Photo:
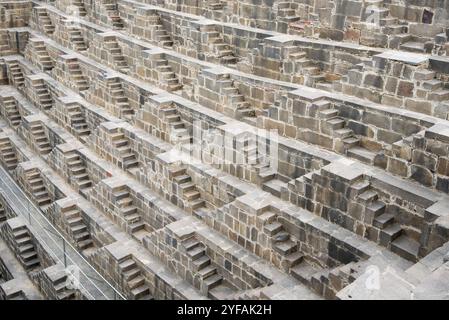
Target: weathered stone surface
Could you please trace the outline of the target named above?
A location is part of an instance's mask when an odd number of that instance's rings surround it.
[[[415,1],[411,4],[344,0],[287,2],[274,0],[221,2],[169,1],[55,1],[47,3],[1,2],[0,49],[0,163],[12,177],[1,181],[22,189],[35,205],[40,207],[53,225],[125,299],[309,299],[407,298],[443,292],[448,283],[442,272],[449,239],[449,160],[447,51],[447,1]],[[39,262],[38,276],[31,276],[14,235],[26,225],[14,217],[25,214],[9,199],[0,195],[0,233],[20,273],[6,273],[0,249],[0,298],[26,297],[39,289],[45,298],[60,299],[54,283],[64,280],[60,266],[37,237],[30,233]],[[371,293],[364,286],[369,266],[381,271],[381,289]],[[87,298],[86,292],[63,292],[70,298]],[[70,10],[75,6],[81,17],[73,24]],[[127,278],[130,273],[139,280],[139,287]]]

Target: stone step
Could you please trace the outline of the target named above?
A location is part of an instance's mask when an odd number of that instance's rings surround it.
[[[193,237],[182,242],[182,244],[187,251],[201,245],[201,243]]]
[[[273,247],[275,251],[279,252],[281,255],[286,256],[292,253],[297,250],[297,244],[294,242],[290,240],[285,241],[277,242],[276,242]]]
[[[313,275],[320,271],[321,270],[317,268],[305,261],[304,261],[291,268],[290,271],[291,275],[303,284],[307,286],[311,285],[311,280]]]
[[[130,289],[132,290],[139,287],[143,286],[145,283],[145,279],[140,275],[137,276],[131,279],[129,279],[127,283]]]
[[[334,118],[328,119],[325,122],[327,128],[332,132],[335,130],[341,129],[345,127],[345,120],[341,118],[335,117]]]
[[[72,226],[71,227],[71,231],[72,231],[74,235],[81,234],[87,232],[87,228],[85,224],[83,223],[84,224],[79,224]]]
[[[38,258],[36,251],[32,250],[33,251],[28,251],[21,254],[20,255],[22,261],[27,262],[32,261]]]
[[[145,299],[152,300],[152,296],[150,295],[150,291],[148,286],[146,285],[142,285],[132,290],[131,292],[134,298],[134,299],[138,300]]]
[[[351,148],[358,147],[360,144],[360,139],[356,137],[352,136],[354,137],[350,137],[343,139],[343,143],[344,143],[346,150],[353,149]]]
[[[302,253],[298,252],[294,252],[289,254],[288,254],[285,256],[285,260],[289,268],[293,267],[297,265],[303,261],[304,256]]]
[[[424,43],[409,41],[411,42],[407,42],[400,45],[400,49],[403,50],[411,52],[421,53],[425,53],[425,50]]]
[[[235,300],[231,298],[236,294],[236,290],[222,283],[208,290],[208,297],[214,300],[228,300],[230,299]]]
[[[195,260],[205,255],[205,249],[202,245],[200,246],[196,246],[192,248],[187,251],[187,254],[191,259]]]
[[[22,254],[30,252],[34,252],[35,250],[34,245],[31,243],[27,243],[29,244],[21,245],[19,248],[19,253]]]
[[[196,199],[189,202],[189,205],[192,209],[193,210],[199,209],[205,207],[206,205],[204,200],[200,198]]]
[[[267,235],[273,236],[279,232],[283,230],[283,228],[282,224],[276,221],[273,222],[268,224],[267,223],[264,227],[264,231],[269,234]]]
[[[381,229],[383,229],[390,225],[394,223],[394,215],[390,213],[384,213],[375,218],[374,217],[373,225]]]
[[[140,270],[136,267],[138,266],[134,266],[134,267],[128,270],[124,271],[122,271],[122,273],[126,281],[129,281],[137,277],[142,274],[141,273]]]
[[[183,194],[184,198],[185,198],[189,201],[195,200],[199,198],[201,196],[199,192],[195,190],[190,190],[184,193]]]
[[[392,242],[390,247],[392,252],[394,252],[406,259],[411,261],[416,262],[418,258],[418,255],[420,246],[419,242],[416,241],[405,235],[401,235],[393,241]]]
[[[217,274],[213,274],[204,279],[204,285],[206,289],[208,291],[216,287],[222,283],[223,279],[221,275]]]
[[[332,132],[332,136],[336,138],[344,139],[352,136],[353,135],[353,131],[351,129],[345,128],[341,128],[343,129],[338,129]]]
[[[28,270],[36,268],[40,266],[40,260],[37,258],[35,259],[24,262],[25,268]]]
[[[25,227],[25,229],[14,231],[13,230],[13,235],[16,240],[23,238],[29,237],[29,233],[27,229]]]
[[[281,197],[281,192],[282,188],[286,188],[287,187],[287,183],[282,181],[278,179],[273,179],[263,183],[262,188],[262,190],[269,192],[273,195],[277,197]]]
[[[78,211],[77,210],[77,215],[69,219],[67,219],[67,221],[70,227],[76,227],[74,226],[84,225],[84,222]]]
[[[194,267],[194,271],[197,271],[206,267],[211,264],[210,258],[206,255],[202,255],[202,256],[192,261],[192,263]]]
[[[432,79],[432,80],[423,81],[421,85],[424,89],[431,91],[435,91],[442,88],[443,86],[443,82],[436,79]]]
[[[376,153],[373,152],[366,149],[362,147],[357,146],[351,148],[347,150],[347,155],[360,161],[367,164],[373,165],[376,154]]]
[[[365,222],[368,223],[373,224],[375,219],[381,215],[383,215],[385,211],[386,207],[385,203],[381,201],[377,201],[367,200],[370,202],[366,204],[365,213]],[[382,220],[379,221],[382,222]]]
[[[334,109],[327,109],[319,111],[319,117],[322,119],[329,119],[336,118],[338,116],[339,112],[338,110]]]
[[[122,271],[122,272],[126,272],[135,269],[137,269],[137,265],[133,259],[129,258],[119,263],[119,266]]]
[[[364,203],[371,203],[377,200],[378,200],[378,193],[374,190],[372,189],[370,189],[362,193],[358,196],[358,199]]]
[[[81,232],[83,233],[74,234],[74,237],[77,242],[84,240],[86,240],[90,238],[90,234],[87,232]]]
[[[397,223],[393,223],[388,226],[380,231],[380,243],[384,246],[388,246],[389,244],[400,236],[401,236],[403,231],[401,226]]]
[[[198,274],[204,279],[211,276],[215,274],[217,274],[217,268],[212,265],[209,265],[205,267],[199,270],[198,269]]]
[[[32,244],[32,240],[30,236],[29,235],[16,239],[15,240],[16,242],[19,247],[25,246],[31,244]]]

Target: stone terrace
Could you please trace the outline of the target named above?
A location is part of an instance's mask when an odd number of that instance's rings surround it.
[[[9,183],[19,188],[82,257],[126,299],[380,299],[447,298],[449,255],[449,3],[426,0],[412,0],[407,7],[394,0],[197,1],[73,0],[29,1],[0,1],[0,163],[12,179]],[[87,288],[71,289],[64,266],[15,208],[9,195],[0,194],[0,299],[94,299]],[[367,279],[375,271],[381,289],[366,288]]]

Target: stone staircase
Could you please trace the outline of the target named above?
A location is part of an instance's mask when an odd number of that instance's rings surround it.
[[[447,42],[447,38],[446,34],[439,35],[435,35],[435,37],[424,37],[412,35],[408,33],[408,29],[406,26],[402,26],[403,28],[403,32],[394,36],[394,37],[390,42],[390,47],[391,47],[405,51],[417,53],[431,53],[433,48],[435,47],[435,42],[441,42],[438,37],[444,38],[443,43]],[[397,25],[397,27],[401,27],[401,25]]]
[[[14,54],[14,52],[15,51],[11,50],[9,43],[9,37],[7,32],[0,32],[0,56],[4,56]]]
[[[410,79],[413,83],[414,90],[410,93],[411,99],[417,99],[417,101],[443,102],[449,100],[449,91],[447,77],[439,77],[437,72],[431,70],[427,67],[414,67],[413,72]],[[391,77],[391,72],[382,67],[378,67],[376,61],[364,61],[366,62],[356,65],[352,69],[362,73],[360,75],[366,77],[376,75],[382,78],[382,82],[387,80]],[[362,89],[367,89],[382,97],[388,97],[389,95],[380,86],[365,82],[360,85]],[[431,112],[424,104],[423,108],[410,109],[416,112],[427,114]],[[342,83],[351,85],[351,81],[346,77],[342,77]],[[403,97],[399,91],[392,96],[395,98],[402,99]],[[395,104],[385,99],[387,105],[393,106]]]
[[[108,79],[107,84],[108,89],[112,98],[113,103],[118,107],[120,113],[119,116],[127,120],[131,120],[135,112],[129,105],[129,101],[124,90],[120,78],[111,78],[113,79]]]
[[[119,132],[111,133],[112,137],[112,143],[114,148],[119,151],[120,156],[122,165],[124,170],[128,170],[133,169],[138,167],[139,165],[136,155],[132,150],[129,144],[128,140],[123,133]]]
[[[170,129],[170,134],[169,141],[180,146],[186,144],[190,145],[193,141],[193,139],[189,131],[186,127],[179,114],[175,106],[169,106],[171,107],[161,109],[163,119],[167,122]]]
[[[1,224],[7,220],[7,218],[6,214],[5,209],[2,203],[0,201],[0,224]],[[0,272],[0,283],[2,283],[2,276]]]
[[[72,45],[77,52],[87,51],[88,47],[85,41],[81,30],[74,27],[70,27],[68,31],[69,40]]]
[[[421,70],[420,73],[423,79],[416,84],[420,85],[416,89],[426,94],[426,99],[433,101],[445,101],[449,100],[449,92],[448,88],[447,81],[442,81],[438,79],[436,71],[426,70]]]
[[[53,69],[54,65],[53,61],[48,54],[47,49],[44,42],[40,40],[34,40],[33,43],[32,50],[35,52],[33,52],[37,57],[37,59],[43,71],[49,71]]]
[[[82,0],[71,0],[71,4],[77,8],[77,12],[79,16],[83,17],[87,15],[87,12],[84,5],[84,1]]]
[[[131,234],[139,240],[143,239],[144,236],[149,234],[147,224],[143,220],[141,216],[138,211],[138,208],[133,204],[133,200],[126,186],[123,186],[113,191],[113,197],[117,206],[120,216],[126,224],[127,228]]]
[[[241,143],[242,147],[241,148],[245,162],[249,165],[256,171],[257,177],[256,183],[262,187],[262,190],[266,191],[277,197],[281,197],[282,188],[287,188],[287,184],[292,179],[281,174],[270,165],[269,159],[266,158],[268,155],[259,152],[256,140],[252,137],[247,137]]]
[[[109,54],[112,58],[112,63],[116,69],[120,72],[127,74],[129,71],[129,66],[124,55],[123,56],[121,48],[115,37],[106,37],[104,43],[106,51],[107,50]]]
[[[81,213],[76,205],[74,205],[67,207],[61,209],[62,214],[67,224],[70,233],[72,238],[75,242],[77,248],[85,254],[95,248],[94,243],[91,236],[86,224],[82,217]]]
[[[320,119],[320,124],[321,132],[332,137],[334,139],[340,139],[343,143],[344,149],[340,152],[345,152],[347,156],[358,160],[367,164],[373,165],[377,152],[373,150],[368,149],[360,138],[356,136],[353,130],[348,127],[345,119],[339,116],[339,110],[333,108],[329,102],[325,101],[319,104],[319,111],[318,116]]]
[[[158,74],[159,82],[161,83],[161,87],[165,90],[172,92],[174,91],[181,90],[182,88],[182,83],[181,85],[177,76],[173,71],[171,67],[166,59],[160,58],[155,61],[156,65],[156,69]]]
[[[77,137],[78,137],[82,140],[81,141],[85,143],[87,139],[91,132],[85,118],[84,114],[78,104],[72,104],[67,107],[67,110],[68,116],[70,120],[70,124],[71,128],[73,128],[76,133]]]
[[[296,279],[303,284],[308,287],[312,287],[315,278],[321,278],[323,270],[323,268],[308,261],[304,260],[293,266],[290,270],[290,274]]]
[[[70,180],[72,180],[76,186],[80,193],[82,195],[87,198],[89,192],[93,186],[93,184],[87,172],[85,163],[81,158],[76,152],[72,152],[65,156],[65,158],[69,173]]]
[[[220,1],[214,0],[212,1],[208,1],[207,4],[207,8],[210,10],[220,10],[224,9],[225,5],[225,3]]]
[[[45,34],[49,35],[53,34],[55,30],[55,26],[53,25],[49,16],[48,16],[46,8],[40,7],[36,7],[35,9],[37,13],[38,18],[38,22],[43,30]]]
[[[187,202],[186,209],[190,209],[194,214],[198,212],[197,214],[201,215],[201,211],[206,209],[206,205],[205,201],[201,198],[201,194],[197,189],[195,184],[193,182],[191,176],[188,175],[185,168],[175,166],[171,168],[170,167],[169,172],[170,177],[177,185],[178,195]]]
[[[209,48],[209,52],[212,53],[213,59],[217,62],[226,66],[236,68],[237,58],[234,54],[230,45],[226,44],[223,38],[220,33],[214,30],[206,31],[206,36]]]
[[[223,94],[226,96],[228,104],[232,108],[227,112],[229,116],[237,118],[250,124],[255,124],[256,118],[256,114],[254,109],[248,101],[246,101],[245,96],[241,93],[239,89],[234,86],[234,81],[230,79],[230,75],[224,75],[221,79],[216,81],[220,84]]]
[[[0,292],[0,299],[3,300],[28,300],[23,291],[22,290],[19,290],[15,291],[6,293],[4,292]],[[1,284],[1,280],[0,282]]]
[[[150,21],[154,21],[154,25],[155,31],[154,36],[155,34],[155,40],[157,41],[158,45],[162,47],[167,49],[171,49],[173,46],[173,42],[169,34],[164,27],[158,14],[156,14],[150,17]]]
[[[399,23],[397,19],[392,17],[389,12],[389,9],[384,6],[383,0],[372,0],[362,3],[362,14],[360,24],[362,30],[368,30],[369,32],[361,32],[360,42],[361,44],[371,46],[376,46],[379,44],[376,40],[378,36],[384,33],[389,33],[384,31],[385,28],[390,26],[394,27]]]
[[[38,99],[39,106],[42,110],[46,111],[51,109],[53,106],[53,100],[51,95],[46,84],[43,79],[40,79],[32,81],[33,92],[34,91]]]
[[[264,164],[262,165],[256,165],[255,167],[258,174],[258,178],[262,185],[262,190],[266,191],[277,197],[281,197],[281,193],[283,188],[287,188],[287,184],[291,179],[279,173],[270,167],[269,165]]]
[[[353,137],[354,134],[352,130],[347,127],[345,119],[339,116],[339,111],[333,108],[329,102],[324,101],[318,105],[320,109],[318,115],[320,119],[321,132],[334,138],[339,138],[343,140],[348,138]]]
[[[84,76],[80,66],[79,63],[76,58],[72,58],[67,60],[68,72],[73,84],[78,91],[84,91],[88,89],[89,89],[89,85],[85,77]]]
[[[27,272],[31,272],[41,267],[41,263],[34,245],[32,237],[26,226],[22,225],[12,229],[12,236],[16,253],[18,259],[24,267]]]
[[[408,22],[404,21],[403,23],[396,18],[390,17],[381,17],[381,23],[387,23],[382,28],[382,33],[389,36],[388,47],[394,49],[398,49],[404,51],[418,53],[430,53],[434,40],[432,37],[426,37],[416,36],[409,33]]]
[[[27,185],[29,186],[29,190],[38,206],[43,210],[51,204],[52,200],[49,194],[39,171],[37,170],[32,170],[25,173],[25,177]]]
[[[399,49],[405,51],[419,53],[426,53],[425,43],[424,39],[418,37],[414,37],[408,34],[405,38],[409,40],[404,42],[400,44]]]
[[[6,168],[9,171],[13,170],[17,167],[18,161],[18,159],[15,151],[8,137],[3,137],[5,138],[0,138],[0,154],[3,164]]]
[[[373,21],[366,20],[367,18],[374,17],[379,20],[378,25],[376,24],[374,31],[370,33],[366,33],[362,36],[361,43],[367,45],[378,45],[375,39],[375,33],[389,37],[388,38],[387,47],[393,49],[399,49],[403,51],[418,53],[430,53],[434,47],[438,42],[447,42],[447,36],[445,33],[432,35],[432,28],[429,29],[426,36],[421,35],[419,36],[412,34],[409,27],[410,21],[398,19],[398,18],[391,15],[389,8],[385,7],[385,3],[381,0],[373,0],[365,3],[364,12],[366,12],[362,24],[367,22],[373,24]],[[408,4],[409,11],[414,13],[415,6]],[[423,29],[426,25],[422,25]],[[365,7],[369,5],[371,7]],[[410,18],[412,15],[410,12]]]
[[[276,2],[277,6],[273,8],[276,14],[277,19],[283,22],[289,23],[298,21],[300,18],[296,13],[296,9],[298,5],[298,4],[292,1],[285,1],[283,2]]]
[[[187,256],[191,259],[191,263],[194,274],[194,279],[199,278],[199,289],[205,294],[209,295],[211,290],[219,286],[224,282],[223,277],[219,274],[217,269],[212,263],[209,257],[206,252],[206,247],[193,236],[184,240],[183,240],[182,244],[186,251]]]
[[[37,149],[40,154],[41,155],[45,155],[49,154],[52,150],[49,139],[46,134],[42,124],[40,123],[36,123],[31,125],[30,126],[30,133],[31,137],[34,142]]]
[[[124,25],[123,21],[120,16],[118,9],[117,0],[101,0],[101,4],[105,10],[107,14],[108,18],[114,29],[123,29]]]
[[[129,298],[133,300],[155,300],[151,294],[150,289],[139,267],[132,257],[133,256],[128,256],[119,261],[119,266],[120,272],[123,276],[124,284],[127,290],[129,290]]]
[[[20,88],[24,86],[24,76],[21,68],[18,62],[16,61],[8,61],[6,62],[8,73],[10,74],[10,78],[12,81],[12,86],[13,84],[16,88]]]
[[[72,284],[69,278],[65,267],[61,264],[57,264],[41,270],[41,276],[37,279],[45,289],[42,290],[52,299],[57,300],[77,300],[77,289],[72,288]]]
[[[291,239],[290,233],[286,230],[281,222],[279,222],[276,213],[270,211],[266,211],[259,217],[263,222],[263,228],[264,232],[267,236],[271,242],[273,250],[280,254],[281,258],[281,267],[286,271],[293,267],[302,262],[303,256],[298,249],[297,243]]]
[[[20,124],[22,120],[22,117],[17,106],[17,102],[15,98],[13,97],[3,97],[2,100],[2,106],[4,110],[4,113],[6,117],[12,126],[12,127],[17,128]]]
[[[344,138],[344,143],[350,146],[347,150],[346,153],[347,156],[358,160],[367,164],[369,164],[373,165],[376,156],[376,152],[374,152],[362,146],[359,139],[358,138],[353,136],[354,137],[349,137],[345,139]]]
[[[432,55],[438,55],[445,56],[449,55],[449,35],[446,33],[440,33],[442,34],[437,34],[435,37],[435,45],[432,51]]]
[[[319,65],[307,57],[307,53],[303,51],[298,47],[290,47],[289,59],[293,62],[296,73],[303,76],[303,84],[312,87],[316,87],[318,83],[322,84],[326,79],[326,78]]]
[[[372,223],[372,226],[379,229],[379,243],[404,258],[408,260],[416,262],[418,258],[418,254],[420,245],[417,241],[409,237],[401,225],[397,222],[396,217],[397,213],[393,212],[384,202],[379,199],[379,195],[377,191],[369,186],[369,181],[358,182],[364,184],[364,188],[357,188],[362,191],[356,198],[357,202],[363,204],[365,207],[365,222]]]

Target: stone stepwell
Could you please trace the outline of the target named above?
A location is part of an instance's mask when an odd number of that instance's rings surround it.
[[[272,299],[447,299],[449,279],[449,2],[414,0],[405,5],[400,1],[374,0],[211,1],[67,0],[37,1],[0,1],[0,177],[0,299],[217,299],[221,300]],[[40,232],[32,218],[54,227],[72,249],[70,270],[44,231]],[[99,282],[84,280],[74,286],[72,267],[94,275]]]

